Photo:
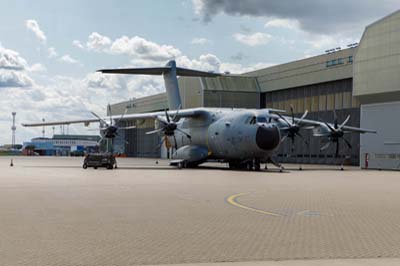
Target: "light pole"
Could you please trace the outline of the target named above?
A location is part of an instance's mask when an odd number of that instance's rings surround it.
[[[45,126],[43,126],[42,131],[42,137],[45,138]],[[43,124],[45,121],[45,120],[43,117],[42,120]]]
[[[12,149],[15,149],[15,139],[16,127],[15,122],[16,112],[12,112],[13,119],[12,128],[11,126],[12,132]]]

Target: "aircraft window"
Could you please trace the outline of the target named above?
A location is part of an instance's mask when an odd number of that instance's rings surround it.
[[[258,119],[254,116],[253,116],[250,121],[249,123],[251,124],[255,124],[257,120]]]
[[[267,121],[266,117],[257,117],[257,122],[262,123],[266,123]]]

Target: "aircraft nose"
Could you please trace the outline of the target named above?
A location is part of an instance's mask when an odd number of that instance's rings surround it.
[[[278,127],[274,126],[259,126],[256,133],[256,143],[259,148],[263,150],[272,150],[276,148],[279,145],[280,141],[280,133]]]

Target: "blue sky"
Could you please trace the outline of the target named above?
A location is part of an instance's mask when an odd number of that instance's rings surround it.
[[[158,93],[164,89],[160,78],[138,76],[134,77],[113,77],[95,74],[96,69],[107,67],[146,66],[164,65],[168,59],[176,59],[179,65],[199,69],[240,73],[272,65],[300,59],[322,53],[327,49],[358,41],[366,25],[398,9],[400,5],[394,0],[371,0],[339,1],[311,0],[298,1],[282,0],[278,1],[264,0],[231,1],[227,0],[116,1],[90,0],[83,1],[16,0],[3,0],[0,4],[2,12],[0,19],[0,86],[3,96],[0,100],[0,130],[10,133],[0,135],[0,144],[10,143],[11,111],[17,111],[17,123],[37,121],[44,117],[49,120],[90,117],[90,110],[104,114],[107,103]],[[27,129],[17,126],[17,141],[22,142],[40,134],[40,129]],[[86,133],[80,126],[69,129],[74,133]]]

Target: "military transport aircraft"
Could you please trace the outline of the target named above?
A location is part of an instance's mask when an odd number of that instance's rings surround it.
[[[117,124],[121,121],[155,118],[155,130],[146,133],[148,134],[161,134],[163,143],[172,145],[173,151],[171,164],[181,167],[193,167],[210,160],[229,163],[229,168],[238,169],[260,170],[260,164],[270,162],[281,167],[270,158],[285,139],[289,139],[293,142],[295,137],[302,137],[300,131],[308,129],[313,131],[314,136],[325,138],[329,142],[320,149],[325,149],[332,143],[336,143],[336,156],[339,152],[339,141],[344,141],[350,149],[350,143],[343,137],[348,133],[375,133],[374,130],[346,126],[349,116],[340,124],[335,115],[334,123],[330,123],[306,119],[307,111],[299,118],[294,117],[293,110],[291,117],[282,115],[286,111],[273,109],[194,108],[181,110],[181,100],[179,92],[177,76],[216,77],[226,75],[217,73],[200,71],[176,67],[175,60],[170,60],[165,67],[145,68],[108,69],[98,70],[99,72],[109,74],[128,74],[163,75],[169,107],[169,111],[131,114],[125,114],[121,116],[111,116],[103,118],[95,114],[96,118],[88,119],[27,124],[22,125],[26,127],[61,125],[79,123],[83,123],[87,126],[91,123],[98,122],[104,125],[104,132],[111,132],[112,134],[102,136],[113,138],[118,129]]]

